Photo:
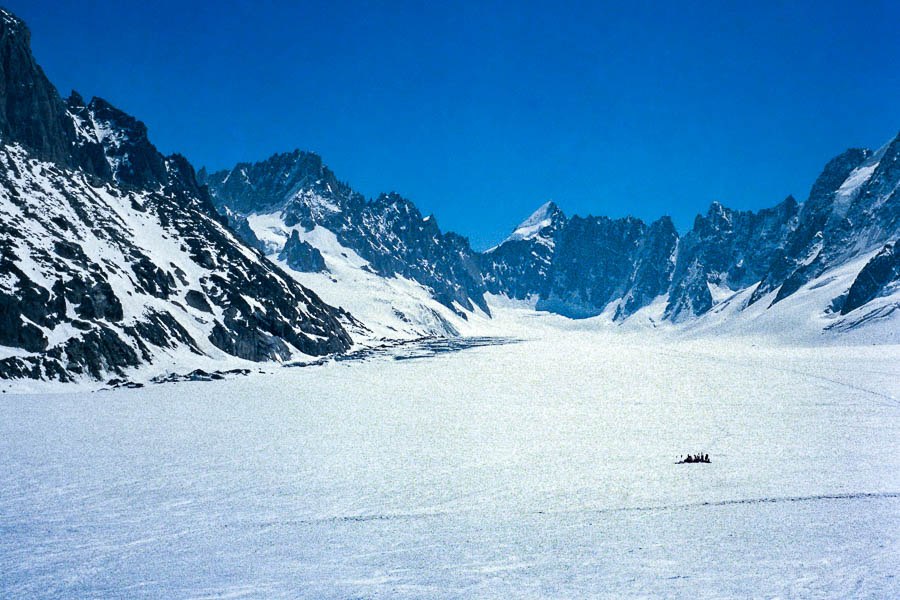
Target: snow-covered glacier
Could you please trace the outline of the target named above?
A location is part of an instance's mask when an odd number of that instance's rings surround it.
[[[6,597],[187,598],[546,598],[896,597],[900,592],[900,437],[900,345],[815,346],[726,337],[684,339],[659,333],[630,334],[556,316],[493,306],[515,342],[448,353],[417,353],[401,348],[368,357],[205,383],[162,384],[141,389],[40,395],[0,394],[0,585]],[[679,454],[708,452],[711,464],[676,465]]]

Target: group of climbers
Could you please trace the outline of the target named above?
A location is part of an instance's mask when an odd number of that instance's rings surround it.
[[[690,463],[710,463],[709,454],[693,454],[695,455],[679,456],[679,460],[677,464]]]

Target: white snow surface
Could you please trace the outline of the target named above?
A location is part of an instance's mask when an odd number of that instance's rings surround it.
[[[286,226],[279,212],[247,215],[249,225],[260,240],[265,244],[267,257],[303,285],[315,291],[326,303],[344,308],[365,325],[369,331],[352,331],[354,341],[364,344],[387,339],[409,339],[427,336],[448,336],[485,334],[496,330],[489,317],[479,310],[468,312],[466,319],[433,299],[429,289],[414,281],[401,276],[385,278],[368,269],[368,262],[353,250],[341,245],[333,232],[318,225],[308,232],[300,225]],[[293,270],[278,257],[292,231],[297,231],[299,237],[320,251],[328,269],[328,273],[304,273]]]
[[[878,165],[878,161],[871,164],[867,163],[853,170],[849,176],[839,188],[836,193],[834,211],[843,217],[849,205],[856,193],[871,177]]]
[[[894,598],[900,594],[900,346],[785,346],[724,337],[680,341],[646,330],[631,334],[509,306],[498,319],[524,340],[404,361],[391,354],[207,383],[164,384],[137,390],[0,397],[0,596],[12,598],[769,598]],[[675,465],[676,456],[689,452],[709,452],[711,465]]]

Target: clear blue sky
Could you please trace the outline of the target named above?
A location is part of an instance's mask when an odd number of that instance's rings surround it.
[[[74,87],[86,97],[101,96],[147,123],[152,141],[164,152],[182,152],[196,165],[218,169],[298,147],[320,153],[338,176],[368,196],[393,189],[414,200],[424,213],[435,213],[441,226],[469,236],[477,249],[493,245],[543,201],[553,199],[569,214],[635,215],[648,220],[670,213],[681,231],[714,200],[741,210],[772,205],[791,193],[802,201],[827,159],[851,146],[877,146],[900,131],[900,2],[733,2],[688,3],[580,2],[275,2],[149,2],[0,0],[31,25],[35,56],[64,96]]]

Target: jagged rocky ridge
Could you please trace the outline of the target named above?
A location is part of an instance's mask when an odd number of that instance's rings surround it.
[[[667,217],[648,226],[634,218],[614,220],[602,217],[564,219],[553,206],[553,223],[545,218],[548,208],[543,207],[516,231],[535,221],[546,225],[533,231],[525,244],[516,234],[481,257],[489,290],[521,298],[534,293],[538,307],[575,317],[596,315],[613,306],[612,317],[619,321],[662,297],[666,305],[661,318],[680,322],[708,313],[716,302],[715,296],[753,288],[747,306],[766,299],[769,307],[789,297],[817,277],[862,255],[885,248],[859,276],[841,314],[860,308],[873,298],[894,289],[897,277],[887,265],[894,253],[890,244],[900,233],[900,135],[879,150],[851,149],[829,162],[802,206],[791,196],[774,207],[755,212],[731,210],[715,202],[705,215],[698,215],[691,230],[680,238]],[[871,283],[873,273],[878,272],[877,283]]]
[[[368,200],[337,179],[317,155],[297,150],[290,153],[277,154],[262,162],[238,164],[232,169],[209,174],[201,169],[200,180],[208,185],[214,203],[220,210],[244,216],[254,213],[279,212],[286,227],[302,226],[307,231],[319,226],[333,232],[340,244],[357,252],[374,272],[385,277],[401,275],[430,288],[436,300],[463,316],[477,306],[488,313],[484,297],[485,288],[477,256],[465,238],[452,232],[442,233],[433,216],[424,217],[412,202],[395,193],[383,194],[373,200]]]
[[[517,227],[507,240],[485,253],[474,253],[462,237],[439,231],[432,216],[424,219],[411,202],[391,193],[368,202],[341,181],[314,154],[296,151],[253,164],[247,163],[201,178],[209,184],[214,202],[234,222],[256,213],[277,212],[286,226],[321,227],[335,233],[341,244],[360,253],[380,275],[401,274],[432,289],[435,297],[446,305],[466,309],[482,306],[485,291],[535,303],[536,308],[578,318],[607,313],[617,322],[654,303],[663,302],[660,319],[677,322],[692,320],[710,311],[721,298],[752,288],[746,306],[765,300],[767,307],[779,303],[827,271],[858,257],[876,251],[900,235],[900,200],[898,196],[900,141],[895,139],[878,151],[851,149],[830,161],[802,204],[790,196],[774,207],[756,211],[735,211],[715,202],[704,215],[698,215],[691,229],[680,237],[668,216],[649,224],[635,218],[566,217],[557,205],[548,202]],[[311,268],[303,260],[298,270]],[[246,238],[253,243],[252,229]]]
[[[346,350],[352,342],[340,322],[349,316],[326,304],[240,240],[212,204],[206,189],[198,184],[192,167],[181,155],[162,156],[150,142],[144,124],[97,97],[87,104],[77,93],[64,102],[31,56],[28,27],[10,13],[0,8],[0,330],[0,377],[71,380],[80,376],[98,378],[124,374],[141,365],[204,359],[286,360],[299,353],[318,355]]]
[[[280,254],[279,259],[284,261],[288,264],[290,268],[300,272],[328,272],[324,258],[319,250],[311,245],[310,243],[300,239],[297,231],[293,231]]]

